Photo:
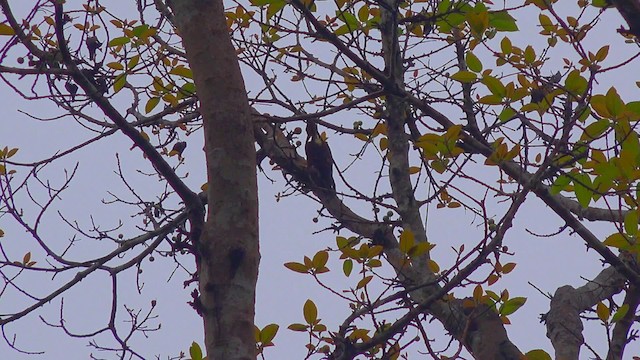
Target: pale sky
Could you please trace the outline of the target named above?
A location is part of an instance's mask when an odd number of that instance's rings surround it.
[[[312,223],[317,204],[301,194],[276,201],[275,194],[284,189],[285,183],[279,173],[268,171],[275,184],[259,174],[261,243],[262,258],[258,288],[256,323],[261,327],[270,323],[279,323],[280,330],[274,342],[276,346],[265,352],[267,359],[304,359],[306,334],[287,331],[288,324],[303,321],[302,306],[309,297],[317,303],[322,321],[333,330],[349,312],[348,305],[316,285],[311,277],[291,272],[283,267],[284,262],[296,261],[335,244],[335,234],[324,232],[314,235],[326,222]],[[513,342],[524,352],[537,348],[552,351],[539,315],[548,311],[548,301],[528,281],[549,294],[562,285],[580,286],[600,270],[600,262],[593,251],[587,253],[581,239],[565,234],[549,238],[532,237],[525,229],[541,234],[554,232],[563,224],[544,205],[531,196],[504,242],[515,254],[518,267],[498,284],[496,291],[508,288],[512,296],[526,296],[529,302],[510,318],[512,323],[507,329]],[[136,169],[152,171],[137,149],[129,150],[131,143],[124,135],[117,133],[106,140],[96,143],[45,168],[41,176],[58,185],[64,178],[64,172],[79,164],[75,180],[43,221],[42,233],[55,249],[63,249],[74,233],[56,212],[85,228],[91,225],[92,218],[104,228],[116,226],[119,218],[127,222],[123,228],[131,230],[139,224],[129,218],[130,210],[123,216],[118,212],[122,207],[103,205],[100,201],[112,199],[108,191],[127,197],[127,193],[116,173],[117,153],[127,178],[144,193],[151,194],[163,185],[156,178],[137,174]],[[159,355],[162,360],[187,350],[193,340],[203,345],[201,320],[187,304],[193,286],[184,290],[185,272],[178,270],[168,282],[175,265],[169,259],[158,258],[152,263],[145,261],[140,279],[145,284],[141,295],[135,292],[135,274],[132,270],[120,277],[120,321],[125,320],[123,304],[147,312],[151,300],[157,300],[157,317],[150,326],[162,323],[162,330],[148,334],[148,338],[138,335],[132,343],[147,359]],[[24,101],[4,84],[0,88],[0,104],[5,118],[0,123],[0,145],[21,148],[15,160],[29,163],[81,142],[92,135],[70,119],[42,122],[30,118],[23,113],[42,118],[59,115],[60,111],[45,101]],[[59,315],[61,297],[50,304],[5,328],[5,337],[16,335],[16,344],[25,351],[47,351],[38,358],[57,359],[87,359],[90,353],[99,358],[115,359],[114,354],[98,352],[87,346],[89,339],[71,339],[60,330],[45,326],[38,316],[55,324]],[[69,329],[76,332],[91,331],[104,325],[110,306],[110,280],[104,275],[92,276],[64,294],[64,318]],[[430,210],[428,224],[430,240],[438,245],[432,254],[443,268],[454,260],[451,248],[466,242],[471,245],[477,237],[468,235],[479,231],[472,215],[460,210]],[[6,216],[0,218],[0,226],[4,231],[3,245],[17,261],[27,251],[33,251],[33,259],[44,265],[45,260],[30,237]],[[186,165],[180,172],[189,174],[186,182],[196,190],[205,180],[201,133],[196,133],[187,138]],[[71,258],[80,259],[113,249],[113,243],[89,241],[79,236],[79,244],[68,253]],[[614,83],[626,101],[635,100],[637,89],[623,71],[611,72],[610,84],[599,84],[604,90]],[[37,295],[42,295],[62,278],[27,274],[20,280]],[[621,22],[617,13],[608,10],[610,23],[603,27],[601,44],[592,44],[596,50],[604,43],[620,41],[615,30]],[[593,322],[586,325],[585,339],[604,356],[604,329]],[[329,266],[332,272],[320,276],[340,289],[346,287],[337,255],[333,254]],[[0,314],[24,306],[24,298],[10,290],[0,301]],[[4,359],[31,359],[35,356],[17,353],[0,340],[0,356]],[[436,325],[428,325],[429,335],[447,341],[447,335]],[[610,235],[612,228],[588,223],[590,229],[602,236]],[[26,219],[33,221],[37,210],[23,201]],[[634,343],[627,348],[626,357],[640,354],[640,344]],[[521,29],[535,29],[535,23],[527,24],[525,18],[518,23]],[[455,291],[457,296],[470,296],[472,288]],[[339,140],[329,134],[336,156]],[[106,344],[112,344],[108,334],[97,337]],[[191,257],[184,256],[184,265],[193,267]],[[526,32],[511,39],[530,39]],[[592,357],[583,347],[582,358]],[[36,196],[42,197],[42,192],[35,190]],[[24,193],[19,200],[26,201]]]

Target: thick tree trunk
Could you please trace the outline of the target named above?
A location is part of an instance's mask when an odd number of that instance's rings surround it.
[[[629,29],[625,29],[619,30],[623,33],[629,33],[636,36],[636,37],[640,37],[640,0],[610,0],[609,2],[615,6],[625,20],[629,26]]]
[[[176,22],[193,73],[200,105],[200,111],[204,119],[205,149],[207,162],[209,211],[204,231],[197,244],[201,310],[204,320],[206,349],[210,360],[255,359],[255,343],[253,330],[255,294],[259,260],[257,184],[254,140],[250,109],[236,53],[231,41],[225,19],[222,0],[173,0],[173,7]]]

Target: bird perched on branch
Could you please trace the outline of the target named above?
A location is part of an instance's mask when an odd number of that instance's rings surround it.
[[[307,158],[307,166],[309,175],[313,185],[326,190],[335,190],[335,183],[333,177],[333,158],[328,144],[318,131],[315,121],[308,120],[306,128],[307,134],[307,138],[305,146],[305,150]]]

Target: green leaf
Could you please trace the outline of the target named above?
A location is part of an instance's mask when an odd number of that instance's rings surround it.
[[[250,2],[252,5],[260,7],[266,5],[274,4],[279,3],[284,1],[281,0],[250,0]]]
[[[536,57],[535,51],[531,45],[530,45],[526,47],[524,53],[524,62],[527,64],[531,64],[535,61],[535,57]]]
[[[145,24],[134,27],[132,30],[133,35],[137,37],[140,37],[146,33],[149,29],[149,25]]]
[[[199,345],[195,342],[194,341],[189,349],[189,353],[191,358],[191,360],[201,360],[203,359],[203,355],[202,350]]]
[[[151,112],[158,104],[160,100],[160,98],[158,97],[153,97],[149,99],[145,105],[145,111],[147,114]]]
[[[437,14],[440,15],[445,13],[449,11],[450,9],[451,4],[451,0],[443,0],[439,2],[437,6]]]
[[[591,200],[593,195],[592,184],[591,180],[589,176],[585,174],[573,174],[574,179],[573,181],[574,187],[574,191],[577,199],[580,204],[583,208],[587,208]]]
[[[516,19],[510,15],[507,11],[497,11],[499,12],[494,12],[490,14],[489,22],[490,26],[494,27],[498,31],[518,31],[518,27],[516,23]]]
[[[315,324],[317,320],[317,308],[315,304],[312,300],[308,299],[305,303],[303,307],[303,312],[304,318],[307,323],[311,325]]]
[[[454,27],[456,27],[465,22],[465,15],[461,12],[452,12],[444,16],[438,18],[440,19],[435,22],[439,32],[446,33],[450,33]]]
[[[507,316],[514,313],[527,302],[527,298],[523,297],[514,297],[504,302],[500,307],[499,313],[503,316]]]
[[[343,271],[345,275],[345,276],[349,277],[352,271],[353,267],[353,261],[350,259],[346,259],[343,263]]]
[[[15,35],[15,32],[12,27],[6,24],[2,23],[0,23],[0,35],[8,36],[12,36]]]
[[[272,0],[274,1],[269,1],[269,5],[267,9],[267,19],[269,19],[278,13],[286,6],[287,2],[284,0]]]
[[[611,2],[607,0],[592,0],[591,3],[592,6],[600,8],[606,8],[612,6]]]
[[[359,22],[355,16],[349,12],[345,11],[336,11],[336,17],[344,22],[344,25],[340,26],[333,34],[340,36],[358,30],[360,26]]]
[[[125,36],[121,37],[119,37],[111,39],[108,44],[107,46],[110,47],[115,47],[124,45],[130,42],[132,40],[131,39]]]
[[[476,37],[481,37],[488,28],[489,26],[489,14],[487,10],[473,9],[475,11],[466,13],[465,19],[468,24],[472,34]],[[476,5],[481,4],[479,1]]]
[[[192,70],[182,65],[173,68],[168,72],[171,74],[181,76],[187,78],[192,79],[193,75]]]
[[[488,88],[491,93],[503,99],[506,94],[506,89],[504,85],[502,84],[500,80],[492,76],[484,76],[481,80],[482,83]]]
[[[106,66],[111,69],[118,70],[124,70],[124,65],[118,62],[109,62],[111,63],[107,63]]]
[[[367,4],[363,4],[358,11],[358,19],[363,22],[365,22],[368,20],[369,14],[369,7]]]
[[[293,330],[291,331],[303,332],[307,331],[308,327],[308,325],[306,325],[298,323],[295,323],[288,326],[288,329]]]
[[[545,351],[541,349],[536,349],[530,351],[525,354],[526,360],[552,360],[552,357]]]
[[[341,250],[348,247],[350,247],[350,241],[346,238],[342,236],[337,236],[336,239],[337,248]]]
[[[351,31],[358,29],[358,28],[360,24],[355,15],[349,12],[345,11],[336,11],[336,17],[341,20],[352,29]]]
[[[140,55],[135,55],[128,61],[127,66],[127,70],[131,70],[132,69],[139,63]]]
[[[629,210],[625,216],[624,219],[624,226],[626,233],[632,236],[633,236],[637,235],[638,231],[638,214],[637,210]]]
[[[504,108],[503,111],[499,114],[498,119],[503,122],[510,120],[516,113],[516,111],[512,108],[509,106],[508,106]]]
[[[580,139],[590,141],[598,138],[608,130],[610,126],[611,122],[606,119],[601,119],[587,126],[582,134]]]
[[[501,51],[506,55],[510,54],[512,51],[512,44],[511,40],[507,37],[504,37],[501,42],[500,45],[501,47]]]
[[[629,241],[627,239],[623,234],[619,233],[615,233],[607,237],[603,243],[605,245],[611,247],[617,248],[623,250],[627,249],[630,245]]]
[[[466,62],[467,66],[471,71],[476,72],[481,72],[483,68],[483,66],[480,60],[470,51],[466,53]]]
[[[186,95],[190,96],[196,93],[196,88],[194,83],[192,82],[187,82],[180,88],[182,93]]]
[[[554,26],[550,18],[546,15],[541,13],[540,15],[539,13],[539,22],[543,29],[549,31],[553,29],[555,27]]]
[[[620,306],[614,314],[611,320],[612,323],[615,323],[619,321],[623,318],[624,318],[627,313],[629,309],[629,305],[627,304],[622,304],[624,305]]]
[[[631,102],[628,102],[626,105],[626,109],[631,112],[638,116],[640,116],[640,101],[635,101]]]
[[[488,95],[484,96],[479,99],[478,98],[478,103],[482,104],[491,105],[499,105],[503,103],[503,98],[497,95],[491,94],[493,95]]]
[[[572,179],[565,175],[562,175],[557,178],[556,179],[552,185],[550,191],[554,195],[559,193],[565,189],[570,184],[571,180]]]
[[[618,94],[615,88],[611,87],[608,91],[605,97],[605,104],[610,114],[614,117],[621,115],[625,110],[625,105],[624,103]]]
[[[9,149],[5,156],[6,159],[13,157],[19,150],[19,148],[12,148],[10,149]]]
[[[268,344],[272,342],[272,341],[275,337],[279,329],[279,325],[275,324],[269,324],[264,327],[260,332],[260,340],[262,344]]]
[[[593,95],[591,99],[590,104],[594,111],[600,116],[604,118],[611,118],[612,116],[607,108],[606,103],[606,99],[604,95],[598,94],[597,95]]]
[[[114,90],[115,93],[119,92],[126,84],[126,81],[127,77],[126,73],[122,73],[115,78],[113,86]]]
[[[430,165],[432,169],[440,174],[441,174],[445,172],[447,168],[447,164],[444,161],[440,160],[435,160],[431,162]]]
[[[595,56],[596,60],[600,62],[605,60],[609,52],[609,45],[605,45],[599,49]]]
[[[474,82],[477,78],[476,74],[470,71],[460,71],[450,76],[452,78],[451,79],[464,83],[470,83]]]

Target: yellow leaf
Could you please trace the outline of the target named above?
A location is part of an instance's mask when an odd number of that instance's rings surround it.
[[[372,132],[371,137],[374,137],[380,134],[386,135],[387,133],[387,128],[386,123],[382,122],[377,124],[376,124]]]
[[[499,279],[498,275],[492,274],[487,278],[487,285],[491,286],[492,285],[496,283]]]
[[[477,76],[475,73],[468,71],[460,71],[450,76],[450,78],[456,81],[464,83],[470,83],[474,82],[477,78]]]
[[[516,266],[516,263],[511,262],[511,263],[504,264],[502,267],[502,272],[503,274],[507,274],[511,272]]]
[[[511,40],[507,37],[504,37],[501,42],[500,44],[502,52],[506,55],[510,54],[512,52],[512,48],[513,49]]]
[[[388,146],[388,138],[386,137],[382,137],[380,140],[379,145],[381,150],[383,151],[387,150]]]
[[[483,294],[483,290],[481,285],[479,284],[477,285],[476,285],[473,291],[473,298],[476,303],[479,303],[481,299]]]
[[[117,70],[124,70],[124,66],[121,63],[117,62],[111,62],[107,64],[106,65],[106,66],[112,69]]]
[[[552,360],[551,356],[545,351],[540,349],[536,349],[530,351],[526,353],[526,360]]]
[[[278,331],[279,327],[277,324],[269,324],[264,327],[260,332],[260,341],[264,344],[272,343],[271,342],[275,337]]]
[[[303,264],[301,263],[293,262],[289,262],[284,264],[285,267],[295,272],[301,273],[305,274],[308,273],[309,268]]]
[[[370,275],[365,277],[359,281],[356,287],[356,290],[364,287],[372,280],[373,276]]]
[[[308,326],[303,324],[296,323],[288,326],[288,329],[299,332],[304,332],[307,330]]]
[[[114,92],[116,93],[120,91],[126,84],[126,77],[127,79],[126,73],[121,73],[123,74],[118,75],[114,81],[114,86],[113,84]]]
[[[171,69],[169,73],[171,74],[180,76],[191,79],[193,75],[191,69],[184,67],[186,66],[181,65],[175,67]]]
[[[440,272],[440,268],[439,266],[434,260],[430,259],[428,261],[428,266],[430,270],[434,273],[438,273]]]
[[[402,253],[407,254],[414,245],[415,238],[413,234],[410,230],[403,230],[403,231],[400,236],[399,243],[399,248]]]
[[[329,256],[327,251],[318,251],[314,256],[312,262],[315,269],[319,269],[323,268],[326,264],[328,260]]]
[[[314,324],[317,320],[317,308],[315,304],[312,300],[308,299],[305,303],[303,307],[303,313],[305,321],[309,324]]]
[[[609,52],[609,45],[606,45],[601,48],[598,51],[595,56],[596,61],[604,61],[607,56]]]
[[[6,24],[2,23],[0,23],[0,35],[4,35],[9,36],[15,35],[15,32],[12,27]]]
[[[143,138],[144,140],[149,141],[150,139],[149,135],[146,132],[142,131],[141,130],[140,134]]]
[[[603,244],[607,246],[618,248],[623,250],[627,249],[630,245],[629,241],[626,238],[623,234],[619,233],[615,233],[606,238]]]
[[[601,302],[599,302],[596,306],[596,312],[599,319],[604,322],[607,323],[610,316],[610,311],[608,307]]]

